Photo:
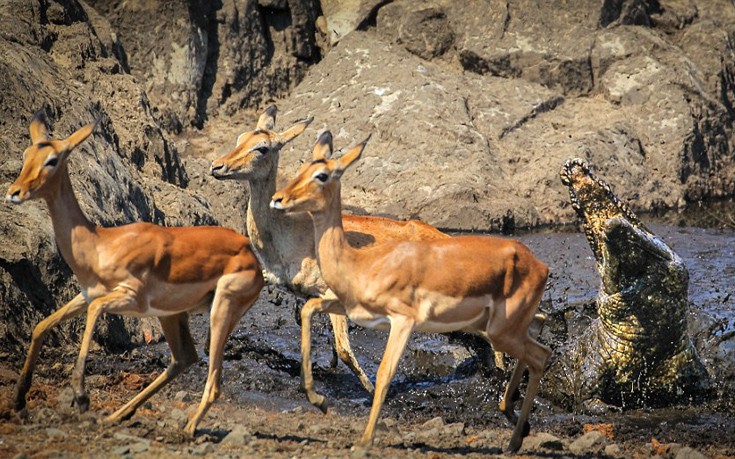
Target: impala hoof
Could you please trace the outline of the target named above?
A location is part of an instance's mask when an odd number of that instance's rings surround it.
[[[512,438],[506,451],[507,453],[512,454],[513,454],[517,453],[522,445],[522,438],[518,439]]]
[[[25,409],[26,405],[26,402],[24,397],[20,399],[16,399],[13,403],[12,407],[14,411],[19,412]]]
[[[369,448],[372,446],[373,442],[373,438],[371,437],[368,438],[364,437],[356,444],[357,447],[364,448]]]
[[[80,414],[84,413],[89,410],[90,401],[89,396],[85,393],[75,394],[73,403],[78,407]]]
[[[192,439],[195,437],[196,431],[196,425],[192,425],[190,422],[189,425],[188,423],[184,429],[185,434],[188,438]]]
[[[26,407],[26,401],[25,396],[29,388],[29,384],[23,384],[19,383],[16,387],[14,392],[13,399],[14,400],[13,405],[13,409],[18,412],[22,410]]]
[[[322,395],[314,393],[315,394],[308,394],[309,401],[316,407],[320,409],[322,413],[326,414],[328,410],[328,402],[326,398]]]

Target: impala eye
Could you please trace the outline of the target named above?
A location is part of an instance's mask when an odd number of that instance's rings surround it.
[[[329,177],[328,174],[322,172],[315,175],[314,178],[323,183],[327,181]]]
[[[58,157],[53,156],[55,157],[51,157],[46,160],[43,166],[46,167],[56,167],[58,163]]]
[[[252,150],[259,152],[260,154],[264,154],[268,153],[269,149],[267,146],[261,146]]]

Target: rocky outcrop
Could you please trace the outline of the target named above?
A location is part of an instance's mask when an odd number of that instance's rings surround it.
[[[118,37],[125,45],[126,63],[131,73],[141,81],[155,108],[157,118],[168,131],[177,132],[192,126],[201,127],[206,120],[215,115],[230,115],[242,108],[254,108],[270,98],[286,95],[300,80],[310,64],[321,58],[316,42],[315,24],[319,11],[317,0],[224,0],[220,2],[205,0],[181,0],[158,2],[139,0],[123,2],[111,0],[91,0],[91,4],[112,23]]]
[[[609,177],[617,192],[637,210],[683,206],[702,199],[727,196],[735,192],[733,153],[734,88],[733,49],[735,7],[729,2],[588,2],[571,4],[491,1],[486,9],[440,0],[419,3],[401,0],[377,8],[374,28],[367,19],[358,29],[341,38],[338,45],[313,68],[282,107],[295,119],[312,113],[316,125],[332,130],[348,144],[373,134],[365,159],[344,189],[347,204],[371,213],[418,218],[442,227],[467,229],[497,229],[569,222],[575,218],[555,172],[568,156],[583,156],[596,164],[599,173]],[[307,154],[307,146],[290,157],[292,162]]]

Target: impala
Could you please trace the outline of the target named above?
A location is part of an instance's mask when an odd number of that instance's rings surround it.
[[[297,123],[281,133],[275,132],[276,106],[270,106],[260,116],[255,130],[241,134],[234,149],[214,161],[211,166],[211,174],[218,179],[231,179],[247,181],[250,189],[247,217],[247,230],[254,249],[262,265],[268,281],[284,286],[303,296],[334,299],[334,295],[328,288],[322,277],[316,260],[313,225],[307,214],[287,215],[269,208],[271,197],[275,193],[280,151],[282,147],[304,131],[311,122],[311,118]],[[348,241],[352,246],[363,246],[390,240],[415,240],[445,238],[449,237],[430,225],[417,221],[402,222],[385,218],[344,214],[343,219]],[[329,314],[335,337],[335,347],[339,356],[358,377],[365,388],[372,393],[373,385],[360,367],[351,349],[347,333],[347,324],[344,315]]]
[[[67,168],[68,155],[93,132],[94,124],[84,126],[64,140],[52,140],[47,137],[47,127],[39,114],[30,123],[31,146],[24,151],[22,171],[7,192],[6,201],[15,204],[42,198],[48,206],[58,248],[80,283],[81,293],[36,326],[33,332],[29,351],[17,384],[14,400],[15,410],[25,408],[25,396],[31,385],[32,375],[45,335],[60,322],[88,312],[79,355],[72,376],[74,400],[82,413],[89,408],[89,398],[84,387],[85,364],[96,322],[102,313],[158,317],[171,351],[171,362],[164,372],[131,400],[107,418],[112,423],[131,417],[137,408],[181,372],[199,359],[188,327],[188,312],[211,305],[209,360],[208,377],[198,409],[185,427],[186,434],[194,435],[198,423],[219,395],[225,341],[243,315],[255,301],[264,283],[259,263],[250,248],[249,239],[231,230],[219,227],[199,227],[167,228],[148,223],[138,223],[106,228],[93,225],[81,211],[73,191]]]
[[[316,312],[344,314],[357,323],[370,328],[390,328],[386,349],[378,370],[374,398],[367,426],[360,443],[368,446],[373,440],[375,426],[391,380],[412,331],[431,332],[467,331],[485,336],[497,350],[518,359],[499,408],[515,426],[509,445],[509,451],[517,452],[530,428],[527,421],[550,350],[530,336],[529,327],[534,320],[548,275],[548,267],[533,256],[529,249],[517,241],[497,237],[465,236],[428,241],[388,242],[361,249],[352,248],[346,241],[341,212],[341,175],[362,154],[366,141],[352,148],[339,159],[330,159],[332,148],[331,135],[327,132],[320,137],[313,151],[313,161],[303,166],[295,178],[273,196],[271,207],[291,213],[310,212],[315,232],[316,251],[323,278],[336,296],[335,300],[309,301],[302,310],[302,383],[311,402],[321,408],[325,397],[315,392],[311,375],[311,317]],[[529,371],[527,390],[519,416],[514,409],[514,397],[526,367]]]

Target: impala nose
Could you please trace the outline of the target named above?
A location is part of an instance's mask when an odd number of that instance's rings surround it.
[[[271,201],[270,206],[272,209],[283,210],[283,208],[282,204],[283,198],[281,197],[274,197]]]
[[[213,163],[210,168],[210,174],[215,177],[216,177],[222,173],[225,169],[225,165],[223,164],[219,164]]]
[[[19,188],[15,188],[11,187],[6,195],[5,200],[8,203],[18,204],[22,201],[20,199],[21,189]]]

